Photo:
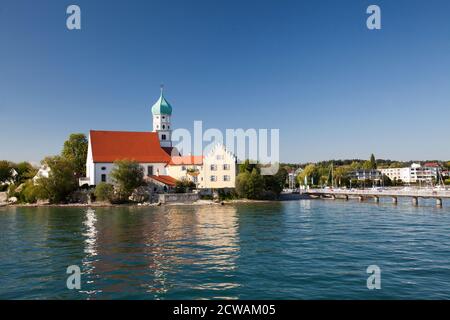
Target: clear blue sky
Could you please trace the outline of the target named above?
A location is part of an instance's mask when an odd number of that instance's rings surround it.
[[[379,158],[400,159],[450,159],[450,2],[445,0],[370,1],[230,0],[174,0],[124,1],[75,0],[36,1],[2,0],[0,4],[0,159],[40,161],[45,155],[58,154],[66,137],[73,132],[88,133],[89,129],[147,131],[152,127],[150,108],[158,97],[160,82],[166,85],[166,96],[174,108],[173,127],[192,128],[193,120],[203,120],[205,128],[280,128],[282,161],[299,162],[344,158],[368,158],[372,152]],[[366,7],[377,3],[382,9],[382,30],[372,32],[366,28]],[[66,7],[77,3],[82,9],[82,31],[66,30]]]

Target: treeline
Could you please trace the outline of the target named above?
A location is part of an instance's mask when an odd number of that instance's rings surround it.
[[[69,202],[69,198],[78,188],[78,178],[85,175],[85,163],[87,156],[88,141],[84,134],[71,134],[69,138],[64,144],[63,148],[60,155],[52,156],[47,157],[41,161],[41,165],[45,168],[49,168],[48,175],[39,175],[39,170],[28,163],[22,163],[22,167],[27,169],[24,175],[13,166],[12,168],[17,172],[17,177],[12,180],[4,176],[0,176],[0,182],[4,183],[3,188],[7,186],[9,198],[17,198],[18,202],[29,203],[34,203],[40,200],[47,200],[53,203]],[[14,170],[9,170],[10,174],[13,174]],[[4,168],[3,172],[8,171]]]
[[[281,166],[275,175],[261,175],[261,166],[258,164],[251,164],[249,160],[247,160],[239,166],[239,173],[236,178],[236,193],[238,197],[250,199],[277,199],[286,184],[287,175],[288,175],[286,168]]]

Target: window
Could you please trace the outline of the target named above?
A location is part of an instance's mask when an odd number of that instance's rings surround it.
[[[211,175],[213,176],[210,176],[210,181],[213,182],[217,181],[217,177],[215,175]]]
[[[162,116],[162,119],[165,119],[165,116]]]
[[[159,125],[156,125],[156,128],[159,129]]]
[[[224,164],[223,166],[223,170],[230,170],[230,165],[228,164]]]
[[[217,169],[217,165],[213,164],[211,165],[210,166],[210,170],[212,171],[216,171]]]
[[[186,166],[182,166],[181,170],[184,171],[186,171]]]
[[[106,167],[102,166],[104,167],[101,167],[101,170],[104,170],[102,171],[106,170]]]
[[[162,129],[165,129],[165,125],[162,125]]]
[[[153,174],[153,166],[147,166],[147,176],[152,176]]]
[[[101,176],[101,180],[102,182],[106,182],[106,174],[102,174]]]
[[[162,133],[161,140],[166,140],[166,136],[167,135],[163,134]]]
[[[223,177],[223,181],[230,181],[230,176],[228,175],[224,175]]]

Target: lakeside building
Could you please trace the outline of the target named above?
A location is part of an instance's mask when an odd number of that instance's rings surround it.
[[[353,171],[349,174],[349,178],[352,179],[360,181],[370,180],[373,181],[380,181],[382,178],[382,174],[379,170],[373,169],[368,170],[362,169],[361,170],[357,170]]]
[[[153,121],[153,132],[103,131],[91,130],[89,134],[88,154],[86,164],[86,177],[80,179],[80,185],[87,185],[94,186],[101,182],[112,183],[110,174],[114,166],[114,161],[126,159],[136,161],[144,168],[145,179],[164,190],[168,190],[175,186],[176,181],[185,179],[192,181],[201,189],[226,189],[235,187],[236,167],[236,157],[222,145],[215,145],[207,155],[185,156],[181,155],[172,145],[172,126],[171,122],[172,112],[172,107],[165,98],[161,89],[161,95],[151,109]]]
[[[423,166],[419,163],[413,163],[410,167],[400,168],[388,168],[380,169],[381,173],[389,177],[392,181],[396,180],[398,181],[400,180],[405,183],[413,183],[430,182],[437,181],[442,170],[441,166],[437,163],[434,162],[430,163],[425,163]]]

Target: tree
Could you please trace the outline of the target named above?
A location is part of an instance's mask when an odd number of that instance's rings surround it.
[[[88,141],[85,135],[81,133],[76,133],[70,135],[68,140],[65,141],[62,152],[62,156],[67,160],[73,163],[74,170],[77,177],[86,176],[86,163],[88,147]]]
[[[13,169],[11,164],[9,161],[3,160],[1,161],[0,162],[0,183],[3,183],[8,181],[12,179],[13,175],[12,169]]]
[[[377,169],[377,164],[374,154],[371,154],[370,161],[370,169]]]
[[[56,203],[65,202],[70,194],[77,189],[78,185],[76,177],[74,174],[73,164],[66,159],[59,156],[48,157],[41,162],[50,168],[49,177],[40,177],[37,181],[37,186],[39,189],[39,197],[43,199],[47,199],[52,203]]]
[[[314,164],[308,164],[304,169],[297,177],[298,182],[302,185],[306,184],[305,183],[305,176],[307,179],[307,181],[309,185],[313,179],[314,184],[318,184],[321,176],[317,166]]]
[[[110,175],[116,188],[119,200],[122,201],[127,201],[129,197],[135,189],[140,186],[144,185],[144,169],[136,161],[128,160],[119,160],[114,163],[114,167],[111,172]]]
[[[258,172],[260,171],[260,170],[257,163],[250,163],[250,160],[246,159],[243,163],[239,165],[239,171],[240,173],[247,172],[251,173],[255,167]]]
[[[256,168],[253,168],[248,181],[247,192],[247,198],[250,199],[258,199],[262,198],[264,187],[264,181],[262,177]]]
[[[14,165],[14,169],[16,170],[17,174],[15,178],[16,181],[19,185],[32,178],[35,176],[38,170],[29,163],[27,162],[21,162]]]
[[[274,196],[278,197],[280,193],[281,193],[283,189],[288,175],[287,170],[283,167],[284,168],[279,168],[278,172],[274,175],[267,175],[263,176],[264,186],[264,190],[267,192],[272,192]]]
[[[236,184],[235,189],[238,196],[242,198],[247,198],[248,182],[250,178],[250,173],[247,171],[243,171],[238,174],[236,178]]]

